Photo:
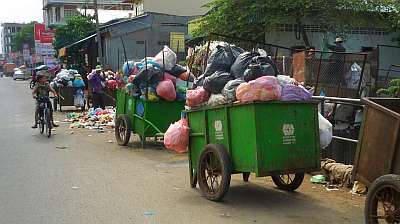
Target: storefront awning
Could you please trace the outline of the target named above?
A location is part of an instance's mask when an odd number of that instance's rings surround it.
[[[82,43],[91,39],[95,37],[96,37],[97,34],[93,34],[91,35],[86,37],[80,40],[78,40],[78,41],[64,47],[65,48],[69,48],[77,44]]]

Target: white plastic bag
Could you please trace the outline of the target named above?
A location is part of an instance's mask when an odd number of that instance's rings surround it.
[[[221,94],[212,94],[209,99],[206,105],[211,107],[221,105],[223,105],[227,103],[227,99]]]
[[[319,113],[319,126],[320,142],[320,146],[323,150],[324,149],[327,147],[328,147],[332,140],[333,132],[332,128],[332,124]]]
[[[164,56],[165,70],[169,71],[170,70],[176,65],[177,61],[177,56],[168,46],[164,46],[164,49],[159,53],[155,56],[154,60],[162,67],[163,67],[163,50],[164,52]]]
[[[84,100],[84,94],[82,90],[77,90],[76,94],[74,96],[74,106],[78,108],[83,107],[85,103]]]

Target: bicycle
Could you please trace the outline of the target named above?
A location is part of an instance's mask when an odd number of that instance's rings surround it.
[[[40,97],[36,99],[38,103],[39,111],[38,118],[38,122],[40,134],[46,133],[45,134],[49,139],[51,136],[51,131],[53,127],[52,123],[52,119],[51,119],[49,106],[51,106],[46,103],[48,102],[50,97],[46,96],[47,97]]]

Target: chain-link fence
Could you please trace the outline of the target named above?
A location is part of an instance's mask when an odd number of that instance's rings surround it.
[[[367,85],[367,83],[370,78],[370,72],[365,72],[367,63],[367,54],[347,53],[326,52],[310,50],[294,54],[293,59],[294,68],[293,75],[298,81],[303,82],[307,85],[315,87],[315,94],[336,97],[342,97],[357,98],[362,94],[363,90]]]

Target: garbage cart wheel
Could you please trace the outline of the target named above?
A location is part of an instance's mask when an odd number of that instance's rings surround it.
[[[129,116],[127,115],[119,115],[117,119],[115,125],[115,135],[117,142],[120,146],[126,146],[128,143],[129,142],[132,130],[131,122]]]
[[[279,189],[287,191],[294,191],[299,187],[300,187],[303,181],[304,177],[304,173],[298,173],[294,174],[290,174],[278,175],[272,176],[272,179],[275,184]]]
[[[382,176],[375,180],[370,187],[367,196],[365,207],[365,216],[366,224],[376,224],[381,223],[400,224],[400,175],[388,175]]]
[[[243,180],[244,182],[248,182],[249,180],[250,174],[252,173],[248,172],[245,172],[241,175],[243,176]]]
[[[210,144],[206,145],[204,150],[200,156],[198,164],[197,177],[199,184],[200,189],[202,193],[208,200],[215,201],[221,201],[229,189],[231,177],[231,163],[230,158],[227,151],[223,146],[219,145]]]

